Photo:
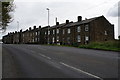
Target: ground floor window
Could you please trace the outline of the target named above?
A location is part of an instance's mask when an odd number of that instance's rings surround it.
[[[87,36],[85,36],[85,41],[89,41],[89,37]]]
[[[55,42],[55,38],[53,36],[52,40],[53,44]]]
[[[67,37],[67,42],[70,43],[70,37]]]
[[[79,34],[77,37],[77,42],[81,42],[81,39]]]
[[[85,36],[85,44],[88,44],[89,42],[89,37],[87,36]]]
[[[59,40],[59,36],[57,36],[57,43]]]

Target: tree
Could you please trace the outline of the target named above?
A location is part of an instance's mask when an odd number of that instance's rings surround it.
[[[12,16],[11,14],[10,16],[10,12],[14,11],[14,7],[15,9],[13,2],[13,0],[10,0],[7,2],[0,1],[0,9],[1,7],[0,12],[0,16],[1,14],[0,21],[0,30],[5,30],[9,23],[11,23],[13,21]]]

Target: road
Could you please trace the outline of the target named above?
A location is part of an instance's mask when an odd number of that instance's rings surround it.
[[[50,46],[40,45],[33,45],[21,44],[17,45],[13,44],[3,44],[2,47],[3,66],[3,70],[2,77],[5,78],[94,78],[100,80],[101,80],[105,78],[118,78],[118,58],[119,60],[118,52],[107,51],[95,50],[87,49],[83,49],[71,47]]]

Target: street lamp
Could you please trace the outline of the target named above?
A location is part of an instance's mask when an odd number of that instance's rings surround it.
[[[19,28],[19,21],[17,21],[17,45],[19,42],[19,34],[18,36],[19,32],[18,34]]]
[[[49,8],[46,8],[47,11],[48,9],[48,27],[49,25]]]
[[[49,43],[49,8],[46,8],[46,9],[48,12],[48,45]]]

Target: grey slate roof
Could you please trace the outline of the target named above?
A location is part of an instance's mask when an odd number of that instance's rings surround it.
[[[79,22],[73,22],[68,24],[64,23],[57,25],[51,26],[52,28],[59,27],[63,27],[61,26],[67,27],[74,26],[82,24],[88,23],[100,17],[103,17],[101,16],[92,18],[84,20],[83,20]]]

